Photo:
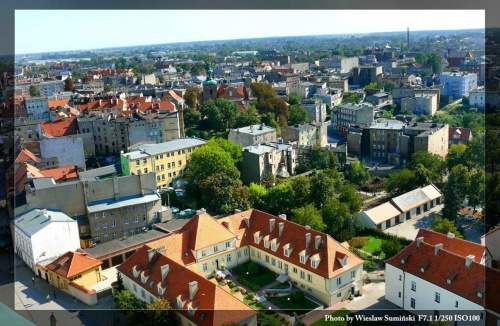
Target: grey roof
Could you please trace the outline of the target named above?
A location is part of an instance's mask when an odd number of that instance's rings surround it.
[[[92,169],[87,171],[79,172],[79,175],[80,179],[90,180],[91,179],[96,179],[100,177],[112,175],[119,172],[116,165],[108,165],[110,166],[100,167],[102,168]]]
[[[175,216],[170,220],[166,222],[159,223],[155,223],[155,226],[161,229],[164,229],[170,232],[174,231],[181,228],[182,227],[194,216],[192,215],[186,217],[177,214],[176,216]]]
[[[369,103],[362,103],[358,104],[352,103],[344,103],[340,105],[339,104],[338,108],[341,108],[353,110],[359,110],[365,108],[372,108],[373,110],[373,105]]]
[[[81,251],[87,253],[94,258],[99,259],[103,257],[112,253],[125,252],[135,249],[152,241],[161,238],[168,236],[166,233],[155,230],[149,230],[143,233],[132,236],[119,239],[112,240],[107,242],[101,243],[92,248],[82,249],[78,249]]]
[[[309,124],[300,124],[287,127],[285,128],[289,128],[297,130],[308,130],[315,129],[316,127],[315,125],[311,124],[307,123]]]
[[[56,222],[76,222],[75,220],[60,211],[52,210],[33,209],[31,210],[20,214],[14,217],[14,225],[27,235],[31,237],[50,224]]]
[[[402,130],[404,123],[401,122],[396,120],[397,121],[378,122],[369,127],[371,128],[369,129],[376,129],[395,130]]]
[[[429,201],[428,196],[423,192],[421,188],[418,188],[399,196],[392,199],[393,203],[395,204],[397,208],[404,212],[414,207],[415,206]]]
[[[196,146],[204,145],[208,141],[193,137],[187,137],[166,142],[155,144],[142,144],[138,146],[131,148],[136,150],[122,155],[126,156],[130,156],[130,160],[138,159],[148,157],[152,155],[161,154],[168,152],[184,149]]]
[[[250,146],[244,148],[244,151],[245,150],[251,153],[260,155],[264,153],[270,152],[274,149],[276,149],[276,151],[281,151],[286,150],[292,147],[292,145],[290,144],[282,144],[276,143],[272,142],[274,143],[268,143]]]
[[[117,200],[113,198],[103,200],[95,201],[86,206],[89,214],[106,210],[117,209],[128,206],[134,205],[138,205],[148,203],[154,201],[162,199],[157,193],[153,193],[142,196],[143,195],[134,195],[130,196],[122,197]]]
[[[257,125],[253,125],[239,128],[235,129],[232,129],[231,132],[236,132],[250,134],[258,135],[271,132],[276,132],[276,129],[272,127],[267,126],[264,124],[255,124]]]

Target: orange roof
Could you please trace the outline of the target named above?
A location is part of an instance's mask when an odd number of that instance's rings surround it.
[[[36,157],[33,153],[28,150],[24,148],[22,148],[17,156],[15,160],[15,163],[25,162],[28,161],[32,161],[39,162],[40,160],[40,159]]]
[[[165,98],[171,98],[175,100],[176,101],[181,101],[182,99],[175,91],[171,90],[165,94],[164,97]]]
[[[245,86],[234,87],[223,84],[219,89],[217,93],[217,97],[220,98],[224,98],[230,100],[230,101],[242,99],[244,100],[248,100],[248,94],[246,90]]]
[[[69,251],[52,262],[46,266],[47,270],[52,271],[66,278],[70,278],[80,274],[91,269],[93,269],[101,265],[103,262],[90,257],[86,254],[70,251]]]
[[[444,246],[435,256],[435,246],[427,243],[424,237],[424,241],[417,248],[417,242],[415,241],[399,253],[390,259],[386,261],[386,263],[406,272],[416,276],[444,289],[482,306],[485,304],[485,295],[481,299],[477,294],[479,289],[485,287],[485,271],[486,267],[474,261],[468,268],[465,264],[466,258],[449,251]],[[490,288],[486,288],[486,294],[492,294],[494,290]],[[424,272],[420,271],[424,263],[426,266]],[[446,281],[452,277],[451,285]],[[400,261],[404,258],[404,264]]]
[[[178,231],[180,232],[178,233],[187,231],[190,233],[189,238],[189,248],[192,250],[197,250],[209,247],[209,246],[236,238],[236,234],[231,232],[216,221],[213,217],[208,214],[203,214],[201,215],[196,215]]]
[[[200,326],[221,325],[229,321],[240,322],[258,313],[253,309],[203,276],[181,265],[163,253],[157,252],[150,261],[147,253],[151,246],[143,246],[117,268],[120,272],[155,297],[162,297],[168,300],[178,313]],[[191,300],[189,296],[189,283],[195,281],[198,285],[198,289]],[[140,276],[134,277],[133,272],[134,266],[141,274],[148,275],[147,281],[143,283]],[[169,265],[169,271],[164,280],[162,280],[161,266]],[[177,308],[177,297],[182,297],[185,302],[182,308]],[[187,307],[190,304],[197,308],[192,317],[188,312]],[[162,295],[158,295],[158,286],[159,282],[165,291]],[[168,251],[169,247],[164,247]]]
[[[44,177],[44,176],[39,169],[25,162],[22,164],[15,170],[14,179],[14,184],[16,189],[16,193],[21,193],[24,189],[25,182],[26,183],[27,183],[29,179],[34,178]]]
[[[475,256],[475,261],[479,263],[483,257],[485,253],[485,247],[480,244],[465,240],[454,237],[455,238],[449,239],[447,235],[430,230],[421,228],[417,234],[416,238],[423,237],[425,242],[432,245],[443,244],[443,248],[451,252],[460,256],[465,257],[471,254]]]
[[[41,123],[43,131],[49,135],[56,137],[71,135],[77,134],[78,130],[77,120],[76,117],[68,117],[63,120],[62,121],[61,117],[57,114],[55,122],[49,121],[45,121]]]
[[[89,290],[83,286],[76,283],[72,281],[68,284],[68,285],[73,287],[87,294],[94,294],[97,292],[94,289],[90,290]]]
[[[45,170],[40,171],[41,174],[45,177],[52,177],[55,179],[53,180],[69,179],[78,178],[78,175],[77,170],[78,172],[77,166],[69,166],[67,167],[63,167]]]
[[[102,99],[100,100],[93,100],[90,102],[85,104],[81,104],[80,103],[79,108],[81,112],[92,110],[113,109],[122,109],[124,104],[122,100],[120,99]]]
[[[52,107],[56,108],[60,106],[60,107],[64,107],[69,101],[69,99],[65,99],[61,100],[58,100],[48,101],[48,105],[50,109]]]

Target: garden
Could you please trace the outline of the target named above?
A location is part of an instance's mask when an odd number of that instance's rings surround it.
[[[318,305],[305,297],[304,292],[300,291],[296,291],[290,295],[284,296],[268,296],[267,300],[283,310],[288,314],[292,315],[294,313],[301,315],[306,313],[318,307]]]
[[[247,262],[232,269],[237,276],[238,282],[254,291],[258,291],[263,287],[267,285],[276,281],[277,274],[253,262]]]

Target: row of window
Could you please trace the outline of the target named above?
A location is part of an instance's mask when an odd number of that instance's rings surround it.
[[[141,229],[139,226],[138,228],[132,229],[131,228],[128,232],[129,236],[132,236],[136,234],[140,234],[141,233]],[[102,240],[103,242],[107,242],[109,240],[109,236],[108,234],[104,234],[103,236],[102,234]],[[94,237],[94,241],[95,243],[99,243],[101,240],[101,236],[99,235]],[[116,231],[111,234],[113,240],[118,238],[118,232]],[[127,231],[123,231],[123,236],[125,236],[127,235]]]
[[[115,210],[112,210],[108,211],[110,216],[114,216],[115,214]],[[103,212],[105,211],[101,212],[101,216],[102,218],[106,218],[107,214],[107,212]],[[126,207],[122,209],[124,213],[128,213],[129,211],[129,207]],[[132,206],[132,210],[134,211],[138,211],[138,206]],[[142,207],[143,211],[147,209],[147,204],[143,204]],[[94,213],[94,219],[96,219],[99,217],[99,213]]]
[[[161,181],[165,181],[166,177],[165,178],[166,174],[162,174],[161,176],[159,175],[158,174],[156,178],[157,182]],[[177,176],[177,172],[173,171],[175,172],[170,173],[169,171],[168,175],[168,178],[176,177]],[[183,175],[183,170],[180,170],[178,175],[181,176]],[[140,174],[140,172],[138,169],[138,174]]]

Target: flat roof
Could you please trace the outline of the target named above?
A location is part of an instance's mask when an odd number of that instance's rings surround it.
[[[276,129],[272,127],[268,126],[264,124],[255,124],[257,125],[252,125],[235,129],[231,129],[231,132],[236,132],[250,134],[258,135],[271,132],[276,132]]]
[[[269,143],[265,143],[267,144],[262,144],[249,146],[244,148],[244,152],[245,151],[255,154],[259,154],[258,155],[272,151],[274,148],[278,151],[286,150],[292,146],[291,144],[287,144]]]
[[[123,154],[125,157],[130,156],[130,160],[138,159],[148,157],[154,155],[178,150],[196,146],[204,145],[208,141],[193,137],[187,137],[166,142],[155,144],[142,144],[136,147],[132,147],[133,151]]]
[[[130,196],[122,197],[117,200],[113,198],[92,202],[91,204],[87,205],[87,209],[89,214],[106,210],[116,209],[121,208],[126,206],[137,205],[148,203],[154,201],[162,199],[157,193],[148,194],[143,196],[141,195],[134,195]]]
[[[397,121],[385,122],[380,122],[376,123],[371,126],[370,125],[370,129],[377,129],[396,130],[402,130],[404,123],[401,122],[396,120]]]

